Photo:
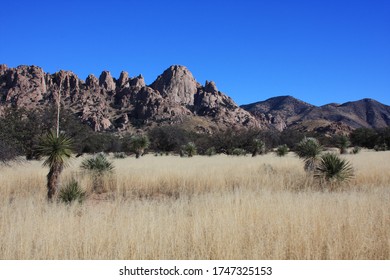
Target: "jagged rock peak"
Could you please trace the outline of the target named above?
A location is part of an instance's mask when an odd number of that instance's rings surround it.
[[[7,69],[8,71],[8,68],[6,64],[0,64],[0,74],[3,74]]]
[[[115,83],[109,71],[103,71],[100,76],[99,79],[99,85],[106,89],[108,91],[114,91],[116,87]]]
[[[120,75],[119,79],[117,83],[118,87],[123,88],[123,87],[127,87],[129,86],[128,84],[129,80],[129,76],[128,72],[124,71],[123,70],[120,74]]]
[[[88,87],[89,88],[98,88],[99,86],[99,81],[97,77],[92,74],[89,74],[86,80],[86,84]]]
[[[206,79],[205,87],[205,91],[207,92],[214,93],[218,93],[218,90],[216,86],[215,82],[211,81],[207,81]]]
[[[194,95],[197,91],[198,84],[194,78],[191,72],[184,66],[174,65],[165,70],[150,86],[155,90],[159,91],[164,98],[168,98],[171,102],[175,103],[184,104],[193,104],[194,99]]]
[[[135,87],[141,88],[145,86],[145,84],[144,77],[142,75],[138,75],[137,77],[131,79],[130,82],[130,86]]]

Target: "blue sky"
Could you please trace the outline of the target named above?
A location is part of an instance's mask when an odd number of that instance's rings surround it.
[[[390,0],[338,0],[252,0],[232,1],[228,0],[166,1],[81,1],[3,1],[1,7],[0,64],[6,64],[10,67],[21,65],[36,65],[51,73],[64,69],[73,71],[83,80],[91,73],[97,76],[104,70],[109,70],[116,79],[122,70],[129,72],[130,76],[143,75],[148,85],[170,65],[178,64],[187,66],[197,81],[204,84],[205,80],[215,80],[219,90],[229,95],[240,105],[254,102],[281,95],[290,95],[318,106],[333,102],[339,103],[370,97],[390,106]]]

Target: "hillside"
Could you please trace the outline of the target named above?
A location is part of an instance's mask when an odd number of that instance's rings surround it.
[[[264,122],[280,131],[286,128],[292,128],[303,131],[314,130],[319,132],[332,134],[343,133],[347,133],[356,128],[362,127],[371,128],[377,128],[388,127],[390,124],[390,107],[372,99],[366,99],[340,104],[333,103],[322,106],[315,106],[302,101],[291,96],[279,96],[263,101],[241,106],[244,109],[250,112],[260,121]]]
[[[53,74],[45,73],[42,68],[35,66],[19,66],[15,68],[9,68],[5,65],[0,65],[0,115],[7,107],[24,108],[30,110],[54,106],[60,95],[61,106],[76,114],[81,122],[88,124],[96,131],[133,132],[139,129],[146,130],[159,125],[184,123],[189,129],[206,133],[229,128],[256,128],[265,129],[274,128],[280,131],[290,128],[302,131],[315,131],[327,134],[349,133],[357,127],[378,128],[390,126],[390,107],[371,99],[367,99],[341,104],[332,103],[322,106],[315,106],[290,96],[280,96],[239,107],[230,97],[219,91],[215,83],[210,80],[201,85],[186,67],[175,65],[168,68],[150,85],[146,85],[143,76],[129,77],[128,72],[122,71],[118,79],[112,77],[109,71],[103,71],[99,77],[90,74],[85,81],[72,72],[62,70]]]

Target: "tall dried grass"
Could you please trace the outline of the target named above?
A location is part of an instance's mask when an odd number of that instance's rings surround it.
[[[106,193],[98,194],[93,193],[92,179],[78,170],[81,159],[74,160],[72,166],[63,172],[63,183],[75,176],[90,195],[83,205],[47,204],[45,184],[47,170],[41,167],[40,161],[0,168],[0,259],[390,259],[390,152],[362,152],[357,155],[346,155],[355,168],[355,178],[347,184],[332,192],[321,189],[303,170],[303,162],[290,153],[287,157],[280,158],[273,155],[254,157],[231,157],[225,156],[182,158],[173,156],[115,159],[115,176],[106,179]]]

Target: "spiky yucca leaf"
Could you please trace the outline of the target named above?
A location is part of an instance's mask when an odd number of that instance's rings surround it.
[[[41,142],[38,148],[38,153],[43,156],[47,157],[43,163],[44,166],[48,166],[50,167],[56,165],[60,165],[64,167],[68,165],[68,161],[71,157],[72,149],[72,139],[64,134],[59,134],[59,136],[56,135],[55,132],[51,131],[45,136],[41,138]]]
[[[322,179],[329,182],[341,182],[346,181],[353,178],[354,174],[352,165],[346,160],[341,158],[335,154],[331,153],[327,153],[322,155],[319,163],[315,170],[314,176],[317,178]]]

